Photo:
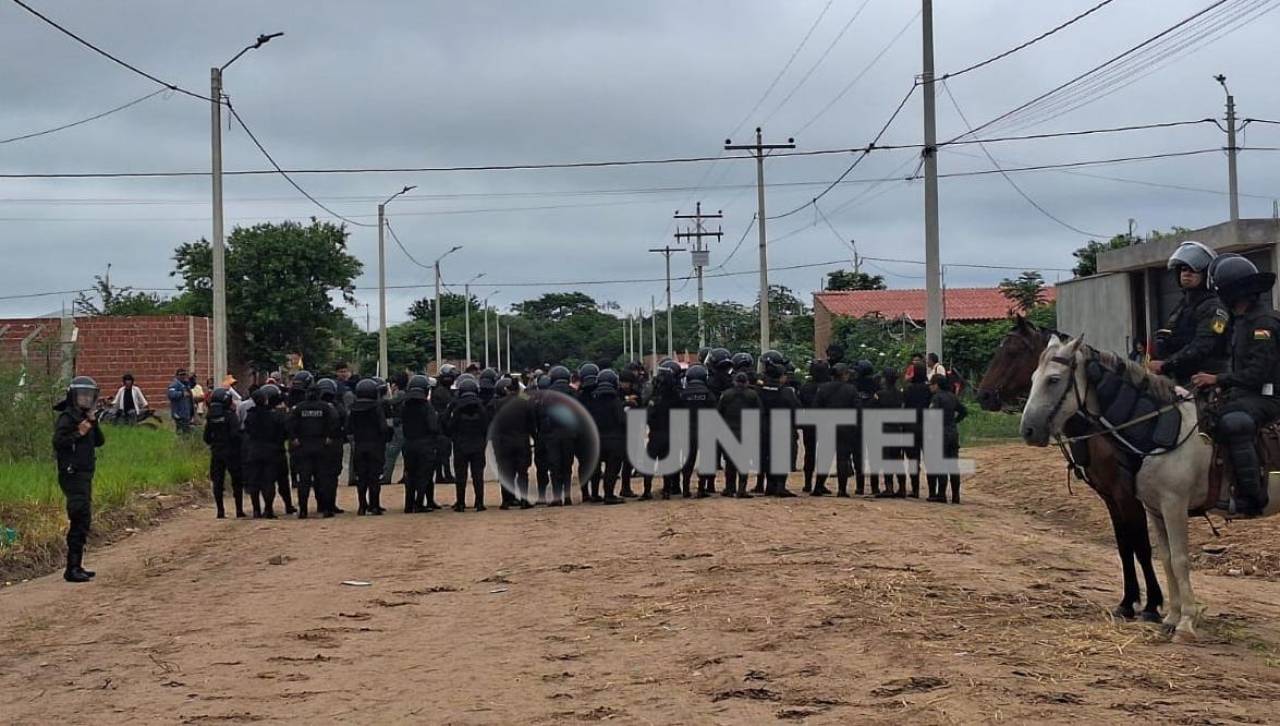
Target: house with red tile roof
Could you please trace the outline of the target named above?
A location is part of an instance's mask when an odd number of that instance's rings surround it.
[[[909,320],[922,326],[926,316],[926,291],[922,289],[891,289],[884,290],[828,291],[814,293],[815,353],[821,356],[830,342],[834,320],[839,317],[860,318],[874,316],[890,320]],[[949,288],[944,291],[943,314],[944,322],[984,322],[1008,317],[1014,305],[996,288]],[[1056,300],[1056,288],[1050,287],[1045,290],[1046,303]]]

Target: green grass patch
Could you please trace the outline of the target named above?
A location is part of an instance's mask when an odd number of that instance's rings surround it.
[[[97,463],[93,485],[94,541],[110,538],[125,526],[144,524],[157,509],[154,503],[137,497],[141,493],[170,493],[189,490],[192,482],[202,482],[207,478],[208,453],[197,436],[179,440],[173,431],[143,427],[121,427],[107,426],[103,429],[107,444],[98,450]],[[0,578],[9,579],[46,569],[61,557],[66,524],[65,503],[59,487],[50,445],[50,452],[42,458],[28,458],[0,463],[0,527],[16,530],[16,541],[7,544],[0,529]]]
[[[1006,442],[1020,439],[1019,427],[1020,417],[1014,414],[984,411],[977,407],[976,403],[967,403],[968,416],[958,425],[962,444],[969,446],[983,443]]]

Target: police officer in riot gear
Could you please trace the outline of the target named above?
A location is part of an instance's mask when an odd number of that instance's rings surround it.
[[[1280,417],[1280,355],[1276,352],[1280,341],[1280,320],[1262,303],[1261,296],[1275,285],[1276,274],[1259,272],[1252,262],[1238,255],[1221,255],[1209,266],[1210,285],[1224,303],[1230,307],[1232,318],[1229,371],[1222,373],[1198,372],[1192,376],[1192,383],[1201,388],[1215,386],[1222,391],[1222,405],[1218,412],[1216,436],[1228,445],[1235,475],[1235,496],[1232,505],[1237,516],[1244,518],[1260,515],[1268,503],[1268,495],[1255,446],[1257,429]]]
[[[599,492],[600,474],[599,469],[603,461],[598,461],[592,470],[587,469],[590,457],[590,442],[588,437],[582,436],[578,438],[575,454],[579,482],[583,502],[602,503],[603,499]],[[598,365],[589,362],[581,365],[578,371],[579,388],[577,395],[578,401],[590,412],[589,404],[593,398],[595,389],[598,384],[598,376],[601,370]],[[594,492],[589,488],[589,484],[594,485]]]
[[[430,379],[424,375],[414,375],[407,380],[404,403],[401,408],[401,423],[404,439],[405,477],[405,513],[426,512],[439,508],[434,499],[434,476],[436,469],[436,454],[441,428],[436,411],[428,399],[431,388]]]
[[[351,405],[348,415],[348,428],[353,440],[353,465],[356,474],[358,501],[358,515],[380,515],[385,511],[380,504],[380,482],[382,469],[385,462],[385,444],[390,441],[392,433],[379,398],[379,384],[373,379],[362,379],[355,387],[356,400]]]
[[[618,374],[618,395],[624,406],[624,411],[640,406],[639,381],[634,371],[629,366]],[[637,496],[632,489],[631,482],[635,472],[634,467],[629,457],[625,455],[625,448],[620,477],[622,482],[620,496],[624,498],[633,498]]]
[[[550,368],[546,378],[546,387],[539,379],[539,387],[543,392],[537,403],[537,417],[539,438],[544,447],[552,493],[549,506],[563,506],[572,504],[570,489],[573,463],[579,434],[572,422],[565,420],[554,399],[546,394],[560,394],[574,399],[575,393],[569,384],[572,375],[566,367],[558,365]]]
[[[278,408],[282,400],[282,393],[276,384],[265,384],[253,393],[253,407],[248,410],[244,424],[244,480],[250,497],[254,518],[274,519],[275,486],[279,477],[287,434],[287,414]]]
[[[734,373],[734,386],[720,395],[717,405],[717,409],[728,427],[737,439],[741,440],[743,427],[742,416],[745,410],[760,408],[760,400],[757,391],[751,387],[747,372]],[[719,455],[724,464],[725,474],[725,483],[722,495],[726,497],[753,498],[747,490],[749,470],[758,464],[758,458],[748,462],[735,462],[721,449]]]
[[[494,455],[501,469],[511,472],[511,482],[500,482],[502,489],[502,503],[499,509],[507,509],[517,505],[524,510],[533,506],[529,498],[529,469],[532,462],[531,440],[536,436],[535,404],[532,398],[521,396],[516,381],[503,377],[496,384],[497,397],[493,404],[494,419],[501,422],[495,424]]]
[[[343,451],[347,436],[347,409],[336,380],[325,378],[317,381],[315,386],[319,393],[320,400],[333,405],[337,419],[337,436],[325,447],[316,495],[318,512],[324,518],[330,518],[344,511],[337,506],[338,483],[343,463]]]
[[[608,505],[622,504],[626,500],[616,495],[616,485],[626,457],[626,420],[625,405],[618,392],[619,377],[614,371],[606,369],[599,372],[589,399],[584,403],[596,425],[600,438],[600,453],[599,478],[593,478],[591,495],[594,502],[598,500]],[[603,481],[604,497],[599,497],[598,482]]]
[[[733,386],[733,366],[732,355],[727,348],[712,348],[704,359],[703,364],[709,371],[708,387],[718,396]]]
[[[447,414],[449,405],[454,399],[453,386],[459,375],[458,367],[447,363],[440,366],[436,384],[431,393],[430,400],[442,422]],[[448,437],[442,435],[438,440],[436,483],[450,483],[456,480],[452,470],[452,446]]]
[[[771,469],[789,470],[793,456],[775,466],[772,457],[771,437],[775,435],[788,438],[793,452],[795,444],[794,413],[800,406],[800,402],[793,389],[782,386],[782,378],[791,368],[785,357],[777,351],[769,350],[762,353],[763,381],[759,391],[762,421],[761,456],[766,485],[764,493],[769,496],[782,497],[795,497],[794,493],[786,489],[787,473],[774,474]],[[774,430],[772,420],[774,411],[787,411],[783,430]]]
[[[1229,313],[1216,293],[1208,287],[1208,268],[1217,255],[1201,242],[1189,241],[1182,243],[1168,260],[1168,268],[1176,273],[1183,296],[1164,329],[1157,331],[1157,358],[1147,365],[1153,372],[1169,376],[1185,386],[1192,374],[1200,372],[1217,373],[1224,370],[1227,358]]]
[[[289,416],[289,436],[292,470],[296,478],[298,490],[297,515],[300,520],[308,517],[308,500],[312,489],[316,492],[317,510],[322,513],[326,510],[326,494],[327,486],[326,467],[330,446],[342,435],[337,411],[331,403],[321,400],[321,389],[309,383],[305,387],[305,399],[291,408]],[[301,370],[295,377],[295,385],[299,376],[306,372]]]
[[[687,439],[681,443],[684,449],[684,464],[682,468],[682,495],[687,498],[691,496],[691,481],[699,456],[698,448],[699,434],[698,420],[700,411],[715,410],[719,397],[708,386],[709,373],[704,365],[692,365],[685,373],[686,386],[679,391],[680,407],[688,411],[689,419],[689,434]],[[707,475],[699,473],[697,498],[706,498],[715,492],[715,474]]]
[[[819,408],[846,411],[859,409],[860,399],[856,385],[848,380],[849,368],[845,363],[838,363],[833,368],[832,380],[820,386],[815,396],[814,407]],[[849,497],[848,481],[854,470],[854,452],[858,442],[858,433],[855,427],[847,426],[838,426],[836,434],[836,456],[835,467],[838,485],[837,496],[844,498]],[[816,462],[823,469],[815,475],[813,496],[822,496],[832,494],[826,486],[830,461]]]
[[[473,376],[464,373],[457,381],[457,397],[450,403],[443,426],[453,445],[456,499],[453,509],[459,513],[465,510],[466,483],[470,475],[473,487],[475,512],[485,511],[484,498],[484,484],[485,450],[490,419],[490,411],[480,397],[479,381]]]
[[[53,407],[59,414],[55,422],[52,442],[57,464],[59,485],[65,498],[69,525],[66,537],[67,555],[64,580],[74,583],[88,582],[95,576],[94,572],[83,569],[83,553],[91,525],[92,482],[96,463],[96,448],[103,446],[105,439],[92,413],[100,392],[95,380],[86,376],[74,377],[67,389],[65,399]]]
[[[802,408],[810,409],[815,407],[816,397],[820,388],[831,380],[830,367],[827,361],[819,359],[810,362],[808,380],[802,384],[797,392]],[[811,425],[801,426],[801,432],[804,449],[803,472],[804,479],[802,492],[808,493],[812,491],[816,459],[816,428]]]
[[[216,509],[216,518],[225,519],[224,496],[226,477],[230,477],[235,508],[235,517],[244,519],[242,473],[241,426],[235,411],[235,404],[227,388],[215,388],[211,394],[209,407],[202,438],[210,450],[210,477]]]

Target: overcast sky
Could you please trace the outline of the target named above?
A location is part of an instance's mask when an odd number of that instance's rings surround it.
[[[263,31],[287,34],[244,56],[225,75],[226,92],[265,146],[285,167],[445,166],[718,155],[726,136],[745,142],[760,123],[769,142],[794,136],[799,150],[858,147],[875,135],[921,70],[921,28],[914,0],[627,2],[116,2],[31,0],[32,4],[106,50],[159,77],[207,94],[210,66],[224,62]],[[752,302],[758,288],[756,231],[725,264],[756,210],[754,162],[730,162],[576,170],[298,176],[301,185],[343,214],[372,223],[377,202],[409,183],[419,188],[388,207],[392,224],[413,257],[426,264],[456,243],[465,247],[445,262],[445,281],[458,285],[482,270],[493,284],[662,277],[662,257],[645,250],[671,242],[673,211],[724,210],[724,240],[712,245],[712,265],[747,274],[707,279],[706,297]],[[0,268],[0,296],[88,287],[110,262],[113,284],[170,288],[171,251],[177,244],[211,234],[208,178],[155,180],[0,180],[0,238],[9,252]],[[1253,14],[1227,35],[1170,52],[1155,71],[1125,77],[1133,84],[1070,112],[1032,116],[1009,131],[1031,133],[1221,117],[1225,97],[1211,75],[1225,72],[1243,117],[1280,118],[1273,59],[1280,14]],[[1075,170],[1019,173],[1012,178],[1047,211],[1080,230],[1107,235],[1125,231],[1132,217],[1139,230],[1215,225],[1229,214],[1225,194],[1167,189],[1102,179],[1096,175],[1226,191],[1226,157],[1212,154]],[[0,139],[84,118],[155,90],[156,85],[94,54],[5,0],[0,14]],[[916,167],[917,150],[875,152],[818,205],[832,226],[810,209],[769,224],[771,268],[849,258],[851,238],[864,256],[923,260],[923,185],[900,181],[872,186],[859,180],[908,175]],[[209,104],[180,94],[164,94],[96,122],[36,139],[0,144],[0,172],[208,170]],[[1017,54],[949,81],[959,106],[974,125],[992,119],[1209,5],[1211,0],[1117,0],[1083,21]],[[942,261],[1040,268],[1051,282],[1074,263],[1069,253],[1088,239],[1039,213],[998,175],[943,179],[940,192]],[[1033,38],[1097,1],[939,0],[935,4],[937,71],[952,72]],[[1222,147],[1226,137],[1213,125],[1077,138],[992,144],[987,148],[1004,167]],[[226,178],[227,226],[322,214],[278,176]],[[767,163],[769,214],[802,204],[833,180],[853,159],[851,155],[778,158]],[[1240,159],[1242,216],[1270,217],[1277,178],[1272,154],[1255,150]],[[663,295],[662,283],[621,283],[578,288],[631,309]],[[350,249],[366,263],[359,297],[376,307],[376,229],[353,228]],[[224,128],[225,169],[259,169],[267,164],[241,130]],[[388,285],[430,285],[432,273],[416,266],[388,239]],[[881,143],[918,143],[922,138],[921,94],[915,94]],[[772,272],[770,279],[807,297],[834,266]],[[992,168],[976,145],[940,151],[941,173]],[[864,270],[885,274],[892,287],[919,287],[924,273],[920,265],[874,262]],[[0,316],[44,314],[71,300],[54,296],[0,301]],[[472,291],[502,305],[566,286],[477,287]],[[948,267],[947,286],[991,284],[1016,272]],[[696,299],[687,254],[672,257],[677,303]],[[940,140],[966,130],[941,87],[937,103]],[[389,291],[389,319],[397,322],[427,287]],[[1280,146],[1280,126],[1253,124],[1240,145]],[[751,111],[828,4],[824,17],[770,93]],[[1276,0],[1228,0],[1222,11],[1271,8]]]

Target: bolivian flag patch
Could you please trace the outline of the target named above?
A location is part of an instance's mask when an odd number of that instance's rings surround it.
[[[1272,334],[1270,330],[1265,328],[1263,329],[1255,329],[1253,332],[1253,340],[1272,340]]]

